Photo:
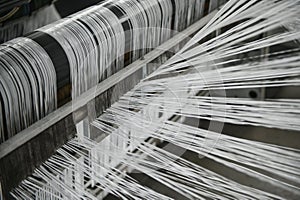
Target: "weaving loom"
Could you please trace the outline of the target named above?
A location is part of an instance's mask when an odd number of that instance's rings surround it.
[[[300,78],[300,53],[299,42],[300,0],[232,0],[226,1],[206,0],[108,0],[36,30],[28,35],[11,40],[0,46],[0,190],[2,199],[210,199],[300,199],[300,147],[299,142],[300,120],[300,100],[291,96],[271,97],[270,92],[284,88],[292,88],[294,93],[299,93]],[[256,133],[253,138],[236,130],[236,134],[228,134],[226,130],[231,125],[253,127],[263,131],[272,130],[274,134]],[[282,141],[275,140],[277,132],[282,133]],[[286,143],[287,137],[294,142]]]

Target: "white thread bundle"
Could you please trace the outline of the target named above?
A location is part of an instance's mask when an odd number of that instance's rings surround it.
[[[105,115],[94,122],[97,127],[102,127],[101,131],[110,132],[116,132],[117,129],[112,127],[120,127],[118,133],[123,135],[123,137],[127,137],[127,133],[122,131],[128,129],[132,131],[141,131],[149,137],[157,138],[177,145],[183,148],[191,150],[210,158],[218,160],[218,162],[227,163],[226,159],[246,165],[269,172],[288,180],[298,183],[298,179],[297,177],[300,171],[299,164],[300,155],[298,150],[294,149],[287,149],[283,147],[241,139],[218,134],[213,132],[187,126],[176,122],[166,121],[163,123],[143,119],[143,114],[135,114],[128,111],[119,109],[117,110],[110,109],[108,113],[112,116],[105,116]],[[107,123],[112,124],[110,128],[107,124]],[[265,177],[263,178],[273,179]],[[218,158],[223,158],[223,160]]]
[[[155,102],[151,101],[153,98],[145,96],[141,98],[130,96],[125,96],[117,103],[118,108],[113,108],[114,114],[118,113],[120,109],[124,110],[129,109],[140,110],[148,104],[155,106],[158,112],[171,113],[175,113],[180,116],[211,120],[242,125],[250,125],[289,130],[299,130],[300,120],[300,102],[297,100],[275,100],[257,101],[249,99],[216,97],[193,96],[186,98],[179,98],[171,97],[165,98],[160,96],[155,98]],[[179,101],[184,106],[178,105]],[[166,106],[169,109],[165,109]]]
[[[217,105],[216,98],[208,98],[206,104],[206,110],[197,111],[197,105],[201,103],[201,97],[197,98],[190,97],[175,99],[161,95],[168,88],[172,86],[173,92],[178,92],[190,89],[202,90],[219,89],[227,88],[234,89],[245,87],[255,87],[291,85],[298,84],[300,80],[290,78],[299,76],[299,69],[298,56],[284,58],[275,56],[272,60],[245,64],[234,67],[230,66],[216,70],[221,76],[213,78],[213,75],[218,74],[209,68],[205,66],[201,68],[194,67],[201,70],[201,75],[206,78],[203,80],[201,76],[193,71],[190,73],[185,68],[191,65],[189,60],[186,62],[170,65],[172,59],[149,77],[150,81],[146,80],[139,84],[134,91],[129,93],[118,103],[108,111],[112,112],[111,116],[100,118],[106,122],[95,125],[103,131],[113,131],[106,123],[113,124],[125,129],[135,129],[141,131],[148,132],[148,129],[141,129],[145,126],[154,132],[156,128],[156,123],[152,121],[147,125],[147,120],[139,122],[142,118],[143,114],[139,113],[135,116],[127,109],[136,109],[138,112],[144,106],[148,104],[155,105],[159,112],[177,112],[176,104],[178,101],[185,105],[177,114],[189,117],[199,117],[207,115],[207,111],[212,106],[212,110],[209,114],[214,115],[212,119],[229,122],[245,124],[258,125],[295,130],[299,130],[298,124],[299,113],[297,109],[300,103],[296,101],[287,100],[287,102],[275,102],[275,106],[270,106],[271,102],[250,102],[246,100],[230,99],[228,107],[226,99],[220,97],[222,104],[220,113],[215,114]],[[285,178],[295,181],[293,176],[295,171],[300,171],[297,167],[299,163],[294,163],[292,170],[285,174],[278,171],[272,168],[262,168],[274,173],[280,174]],[[251,110],[248,111],[245,105],[254,106],[258,103],[265,106],[264,108],[257,106],[256,111],[259,109],[265,114],[259,115],[251,114]],[[239,102],[244,112],[235,114],[237,110],[229,109],[230,112],[227,118],[226,111],[226,106],[230,109],[233,102]],[[191,141],[184,145],[185,138],[179,138],[176,144],[188,148]],[[174,138],[165,138],[162,136],[158,139],[166,140],[170,142],[174,142]],[[163,78],[158,76],[169,74],[173,72],[174,76]],[[280,111],[282,116],[287,115],[287,121],[283,120],[281,124]],[[267,78],[271,79],[268,81],[251,82],[254,80],[266,79]],[[294,157],[288,163],[292,163],[300,158]],[[180,54],[177,58],[176,62],[185,57]],[[273,116],[273,121],[271,114],[278,111],[279,116]],[[184,75],[175,76],[177,70]],[[249,173],[247,169],[239,168],[245,173]],[[276,43],[285,42],[286,40],[279,39]],[[179,131],[176,129],[171,129],[173,133]],[[199,59],[204,64],[207,60]],[[125,120],[120,125],[118,120]],[[286,108],[290,107],[295,109],[294,111]],[[269,40],[269,38],[260,41],[264,42]],[[204,54],[201,59],[210,54]],[[261,118],[266,119],[262,124]],[[193,149],[199,154],[201,151]],[[202,143],[199,140],[195,145]],[[276,36],[272,36],[277,39],[281,37]],[[156,75],[158,78],[151,80]],[[224,161],[217,159],[220,163]],[[222,52],[222,49],[215,50]],[[281,152],[279,149],[274,152]],[[234,167],[230,162],[229,166]],[[215,58],[213,53],[211,58]],[[282,78],[287,78],[287,80],[282,80]],[[264,165],[268,167],[270,163]],[[230,87],[225,84],[228,82]],[[295,32],[291,35],[297,35]],[[267,47],[265,45],[259,48]],[[278,168],[282,169],[284,165]],[[283,182],[279,184],[286,185]],[[281,78],[280,81],[275,79]],[[234,157],[235,153],[230,156]],[[222,76],[222,80],[218,79]],[[251,80],[248,84],[247,80]],[[236,80],[236,84],[232,83]],[[195,51],[197,56],[198,51]],[[166,126],[161,126],[162,129]],[[214,83],[213,86],[210,82]],[[159,110],[160,107],[164,108]],[[229,60],[229,63],[233,61]]]
[[[202,12],[192,18],[187,17],[186,10],[196,5],[198,6],[203,4],[196,3],[195,0],[189,0],[189,2],[176,1],[176,10],[172,11],[171,1],[164,0],[146,1],[126,0],[128,1],[110,1],[109,3],[121,9],[124,13],[123,18],[119,19],[111,10],[105,7],[106,3],[92,7],[65,19],[44,27],[40,30],[54,37],[62,46],[67,54],[70,63],[72,83],[72,100],[108,76],[124,67],[124,54],[133,51],[132,62],[145,54],[147,49],[154,48],[171,37],[171,26],[172,14],[174,11],[175,19],[174,24],[180,24],[180,27],[174,27],[176,31],[180,31],[194,21],[200,18]],[[129,19],[132,25],[128,31],[124,31],[121,23]],[[127,50],[125,47],[125,34],[131,34],[130,40],[132,44]],[[113,65],[116,60],[116,66]]]
[[[55,39],[63,49],[70,67],[70,76],[72,88],[72,99],[74,100],[84,92],[124,67],[125,63],[124,57],[128,52],[133,55],[126,60],[132,62],[170,38],[176,31],[180,31],[188,26],[195,21],[202,17],[204,9],[204,1],[189,0],[185,2],[177,0],[173,11],[172,0],[139,1],[135,0],[127,0],[125,1],[110,1],[103,4],[94,6],[78,13],[37,30],[39,32],[45,33]],[[42,81],[38,81],[33,85],[26,88],[10,89],[1,95],[6,99],[6,93],[10,93],[11,98],[17,99],[20,92],[28,95],[35,92],[36,88],[40,88],[40,91],[45,91],[46,98],[41,95],[37,95],[33,98],[40,98],[38,103],[27,98],[22,98],[23,103],[27,105],[26,108],[18,103],[4,101],[4,108],[1,107],[0,143],[6,140],[38,120],[50,112],[56,109],[57,99],[53,97],[57,91],[53,90],[56,85],[56,79],[50,78],[51,82],[46,84]],[[19,58],[21,59],[31,58],[34,53],[34,61],[22,62],[26,70],[37,67],[49,69],[47,73],[49,77],[56,77],[57,73],[66,73],[56,68],[57,72],[52,70],[53,64],[48,53],[42,48],[47,48],[36,43],[26,38],[19,38],[19,39],[8,42],[0,49],[2,63],[1,67],[6,67],[13,71],[14,69],[13,63],[8,61],[9,57],[6,51],[11,51],[10,46],[22,44],[28,44],[37,47],[30,52],[27,52],[20,47],[16,53],[14,50],[13,56],[21,54],[26,58]],[[29,107],[35,105],[41,104],[46,110],[38,110]],[[121,17],[110,6],[112,5],[119,9],[123,12]],[[18,79],[18,75],[14,74],[4,84],[10,81],[9,86],[14,79]],[[47,97],[48,93],[52,94],[53,98]],[[23,78],[21,84],[27,84]],[[18,110],[22,110],[25,114],[20,114]],[[191,9],[197,9],[196,13],[192,12]],[[125,22],[129,23],[126,31]],[[172,27],[172,20],[174,21],[175,27]],[[45,17],[37,17],[43,19],[47,19],[46,15]],[[42,73],[35,76],[44,76]],[[49,88],[43,88],[49,86]]]
[[[159,68],[161,69],[147,78],[150,78],[159,73],[160,74],[172,71],[174,69],[169,66],[183,59],[188,59],[191,64],[195,65],[194,61],[205,63],[212,61],[216,62],[220,59],[229,58],[232,56],[251,51],[297,39],[299,39],[299,33],[293,31],[281,34],[274,34],[266,38],[260,40],[256,40],[252,42],[246,42],[247,40],[266,32],[270,31],[276,28],[297,20],[299,13],[297,1],[288,1],[282,2],[268,1],[260,1],[255,0],[251,1],[229,1],[207,25],[196,34],[193,39],[177,54],[181,56],[175,56]],[[214,38],[194,47],[192,46],[207,36],[221,28],[238,21],[242,21],[247,20]],[[242,5],[245,4],[245,5],[238,8],[238,6]],[[241,45],[241,41],[246,43]]]
[[[0,134],[0,143],[6,139],[11,137],[18,132],[22,130],[23,127],[27,127],[36,121],[48,114],[56,108],[56,73],[52,62],[43,48],[32,40],[27,38],[21,38],[19,39],[15,39],[1,46],[0,57],[1,57],[0,66],[1,74],[0,85],[1,97],[4,106],[4,110],[2,110],[1,117],[6,119],[7,135],[5,139],[3,127],[5,122],[1,123]]]
[[[209,70],[205,65],[196,66],[190,63],[182,65],[178,64],[173,68],[178,67],[178,70],[183,67],[192,66],[192,73],[184,74],[174,77],[169,77],[151,81],[148,81],[141,85],[145,94],[148,89],[150,93],[161,90],[158,88],[149,88],[146,86],[155,84],[160,85],[164,85],[164,87],[175,87],[177,91],[189,89],[188,88],[196,90],[217,90],[232,89],[255,88],[266,87],[295,86],[299,85],[299,76],[300,72],[299,65],[299,56],[289,57],[280,59],[264,61],[257,63],[248,63],[235,66],[223,67],[223,63],[215,63],[214,66],[216,69]],[[203,76],[200,79],[199,76]]]
[[[299,32],[291,32],[275,34],[261,39],[248,42],[251,38],[296,20],[299,8],[297,1],[259,1],[255,0],[245,1],[231,0],[180,52],[134,88],[91,124],[108,136],[101,143],[84,138],[73,139],[61,149],[34,174],[43,180],[31,186],[25,181],[12,193],[17,197],[23,198],[27,195],[32,198],[55,194],[58,199],[71,197],[76,199],[83,198],[94,199],[97,195],[83,188],[84,177],[88,178],[88,184],[111,193],[121,198],[141,198],[140,191],[150,194],[143,199],[164,198],[154,191],[136,183],[132,184],[128,178],[119,179],[117,175],[126,176],[117,170],[118,164],[139,170],[189,199],[229,199],[250,198],[265,199],[284,198],[253,188],[235,182],[194,164],[167,151],[144,141],[149,138],[156,138],[176,145],[204,156],[239,172],[266,182],[287,191],[291,191],[299,196],[300,151],[296,149],[232,137],[171,121],[169,116],[175,115],[233,123],[279,128],[299,131],[299,100],[280,100],[256,101],[248,99],[194,96],[200,91],[295,85],[299,85],[299,48],[270,53],[270,59],[263,58],[255,62],[246,59],[234,57],[244,53],[259,50],[299,39]],[[198,45],[195,44],[214,31],[242,19],[246,20],[212,39]],[[74,173],[76,178],[72,178],[68,173],[61,173],[66,169]],[[122,187],[128,185],[136,187],[138,191],[134,192],[131,187]],[[50,166],[59,171],[48,170],[44,167]],[[111,183],[110,176],[117,183]],[[71,182],[63,182],[70,178]],[[241,47],[240,42],[246,42]],[[40,185],[44,191],[40,191]]]
[[[265,193],[261,191],[245,187],[229,180],[204,168],[202,168],[173,154],[149,144],[143,143],[138,146],[138,148],[143,154],[148,156],[146,158],[136,154],[131,154],[124,156],[121,151],[112,154],[113,156],[120,155],[117,159],[123,159],[125,164],[128,165],[128,164],[152,177],[163,184],[167,185],[177,189],[175,190],[188,198],[195,199],[193,198],[202,199],[202,197],[211,198],[222,198],[222,196],[232,194],[234,198],[247,198],[251,196],[254,198],[271,197],[272,195]],[[80,140],[74,143],[84,144],[88,143],[92,147],[97,148],[97,145],[94,144],[85,140]],[[102,148],[98,150],[102,152]],[[210,190],[216,190],[213,192]],[[160,171],[162,168],[163,172]]]
[[[228,195],[227,198],[272,198],[281,198],[264,192],[238,184],[194,164],[156,147],[148,144],[144,144],[138,148],[150,157],[147,159],[135,154],[124,155],[124,152],[117,149],[112,155],[121,160],[120,163],[124,162],[145,173],[163,183],[169,186],[175,187],[177,191],[188,198],[196,198],[201,199],[201,195],[211,198],[222,198],[222,195]],[[22,187],[26,187],[31,191],[38,189],[42,186],[46,188],[49,187],[53,189],[44,193],[49,195],[56,192],[59,200],[63,196],[69,198],[80,199],[78,198],[96,199],[84,190],[70,190],[70,186],[77,183],[72,183],[69,186],[65,185],[64,180],[51,175],[48,170],[43,167],[36,171],[34,176],[42,178],[49,181],[48,183],[53,184],[48,186],[32,178],[22,183]],[[44,166],[49,168],[62,165],[64,169],[70,169],[70,166],[77,165],[83,169],[90,170],[89,166],[81,164],[66,151],[62,149],[67,149],[71,152],[74,151],[82,154],[82,148],[89,151],[96,151],[103,154],[103,149],[97,148],[97,144],[88,140],[79,140],[75,139],[63,147],[59,152],[60,156],[55,156],[45,163]],[[142,194],[142,199],[152,199],[151,190],[141,186],[130,184],[130,180],[120,179],[113,173],[122,173],[115,169],[106,168],[107,172],[110,172],[108,178],[103,177],[99,182],[103,187],[97,186],[104,190],[108,188],[112,189],[111,192],[125,199],[127,195],[135,199],[139,199],[140,191],[134,194],[129,194],[131,188],[137,190],[141,189],[146,191],[148,195]],[[118,185],[105,184],[110,178],[120,181]],[[127,190],[121,190],[123,183],[128,186]],[[16,189],[16,194],[27,195]],[[96,174],[100,172],[94,171],[93,178],[97,179]],[[160,169],[166,169],[164,173],[156,171]],[[88,153],[84,156],[88,161]],[[208,190],[216,190],[213,192],[208,192]],[[164,197],[157,195],[158,199]],[[50,176],[47,179],[46,172]],[[181,174],[184,170],[185,174]],[[230,193],[234,196],[230,197]],[[116,155],[123,155],[119,157]]]

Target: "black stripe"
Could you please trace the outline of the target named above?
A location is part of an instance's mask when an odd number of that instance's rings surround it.
[[[70,76],[70,66],[66,53],[63,49],[62,47],[53,37],[46,33],[40,31],[36,31],[27,36],[27,37],[33,40],[39,44],[48,54],[52,61],[55,68],[57,80],[57,89],[59,89],[65,86],[66,85],[71,83]]]
[[[110,10],[120,19],[123,17],[124,17],[124,10],[120,8],[121,7],[115,5],[111,3],[107,3],[107,4],[103,6],[107,8]]]

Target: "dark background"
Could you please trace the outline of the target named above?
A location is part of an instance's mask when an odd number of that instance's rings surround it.
[[[88,7],[96,4],[104,0],[58,0],[55,4],[56,7],[58,12],[60,13],[61,17],[65,17],[76,12]]]

